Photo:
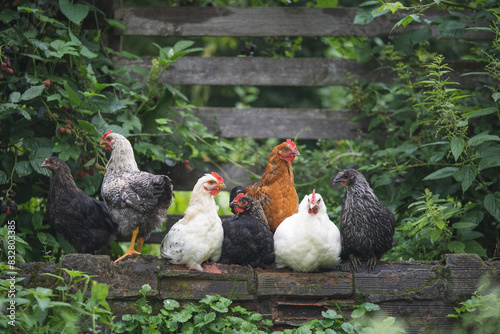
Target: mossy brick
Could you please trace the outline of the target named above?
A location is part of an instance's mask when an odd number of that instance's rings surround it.
[[[252,268],[234,265],[227,265],[215,263],[204,263],[203,266],[204,271],[189,270],[186,266],[180,265],[169,265],[165,260],[159,272],[160,286],[160,296],[164,299],[195,300],[203,298],[206,294],[217,294],[235,300],[254,300],[256,291],[255,285],[254,272]]]
[[[487,262],[482,261],[478,255],[474,254],[448,254],[444,256],[445,270],[448,276],[450,287],[455,297],[468,296],[478,289],[479,286],[483,283],[485,278],[489,277],[493,279],[498,276],[498,268]]]
[[[374,303],[391,300],[406,300],[411,301],[417,299],[446,299],[449,293],[446,281],[443,279],[442,266],[439,262],[430,262],[406,261],[404,262],[379,262],[373,272],[362,271],[354,274],[354,282],[355,296],[362,301],[368,301]]]
[[[312,297],[347,298],[353,294],[352,273],[337,271],[333,271],[313,273],[301,273],[291,272],[287,270],[268,270],[256,269],[258,292],[259,297],[268,296],[293,296]]]

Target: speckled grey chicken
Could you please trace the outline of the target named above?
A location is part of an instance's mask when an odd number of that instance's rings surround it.
[[[113,222],[104,202],[95,199],[85,194],[76,184],[66,163],[58,157],[49,157],[42,163],[41,167],[51,170],[50,186],[48,194],[46,210],[46,218],[49,223],[54,229],[62,234],[75,248],[78,253],[92,253],[110,242],[114,236],[117,226]]]
[[[114,262],[115,263],[132,254],[140,254],[143,243],[154,230],[158,226],[164,222],[167,210],[172,201],[173,186],[169,177],[165,175],[154,175],[147,172],[140,171],[135,160],[133,149],[129,141],[122,135],[110,131],[103,135],[102,145],[113,151],[106,167],[106,171],[101,189],[101,194],[107,206],[113,220],[118,226],[119,233],[123,236],[132,236],[131,243],[126,253]],[[137,252],[134,247],[137,238]]]
[[[236,215],[227,218],[221,223],[224,230],[224,237],[222,247],[222,253],[219,262],[225,264],[229,264],[248,265],[254,268],[265,268],[274,263],[275,257],[273,253],[274,247],[273,235],[270,229],[262,207],[259,202],[249,196],[239,193],[233,200],[230,205],[234,208]]]
[[[395,220],[393,215],[384,205],[380,203],[364,176],[355,169],[347,169],[339,172],[332,184],[339,183],[343,184],[346,188],[341,214],[340,229],[342,237],[342,251],[341,256],[343,260],[349,258],[355,271],[359,271],[361,266],[361,260],[367,260],[368,271],[373,271],[377,262],[386,252],[392,248],[395,225]]]

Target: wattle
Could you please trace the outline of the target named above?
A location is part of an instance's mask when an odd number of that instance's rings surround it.
[[[218,193],[222,190],[220,188],[216,188],[210,191],[210,193],[214,196],[218,194],[220,194]]]
[[[243,209],[239,207],[236,207],[234,208],[235,212],[240,213],[244,212],[244,210]]]
[[[294,160],[296,156],[295,155],[291,155],[287,157],[284,159],[288,162],[290,162]]]

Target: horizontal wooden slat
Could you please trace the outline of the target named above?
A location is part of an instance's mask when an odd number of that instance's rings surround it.
[[[361,25],[353,24],[358,8],[336,8],[272,7],[254,7],[248,8],[226,7],[128,7],[115,10],[115,19],[126,25],[126,31],[116,31],[127,35],[156,36],[295,36],[312,37],[319,36],[342,37],[346,36],[359,37],[387,37],[396,22],[401,18],[397,15],[386,15],[377,18],[367,25]],[[469,32],[460,38],[492,38],[493,34]],[[425,12],[425,18],[430,20],[439,16],[449,14],[445,11],[431,10]],[[407,30],[423,27],[415,22],[407,26]],[[393,35],[400,34],[406,31],[401,28],[392,31]],[[437,36],[437,30],[434,26],[432,35]],[[462,13],[473,15],[472,11]],[[487,26],[486,22],[481,26]]]
[[[351,84],[351,80],[345,80],[351,76],[357,77],[360,82],[376,82],[391,83],[397,78],[389,68],[375,71],[381,64],[373,62],[361,64],[354,60],[340,59],[308,58],[278,58],[256,57],[183,57],[169,66],[159,82],[177,85],[239,85],[262,86],[346,86]],[[481,77],[477,75],[459,77],[461,73],[484,71],[484,65],[478,62],[466,61],[449,61],[445,62],[455,71],[449,74],[451,80],[459,82],[466,87],[471,87]],[[140,60],[115,59],[116,64],[129,67],[138,66],[142,67],[149,71],[153,57],[145,57]],[[134,78],[145,82],[146,78],[140,78],[138,74],[131,73]]]
[[[367,122],[352,122],[351,119],[357,114],[347,111],[338,111],[323,109],[295,109],[273,108],[247,108],[243,109],[231,108],[198,108],[191,111],[194,115],[198,116],[207,127],[221,137],[228,138],[244,137],[257,138],[287,138],[316,139],[320,138],[331,139],[356,139],[359,135],[359,130],[367,127]]]

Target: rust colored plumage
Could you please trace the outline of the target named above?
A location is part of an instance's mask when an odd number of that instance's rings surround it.
[[[299,202],[297,193],[294,186],[294,177],[291,163],[297,155],[300,155],[293,141],[289,139],[275,147],[270,154],[265,172],[259,182],[245,188],[244,193],[259,201],[263,209],[271,230],[273,233],[282,221],[286,218],[298,212],[298,206]]]

